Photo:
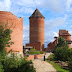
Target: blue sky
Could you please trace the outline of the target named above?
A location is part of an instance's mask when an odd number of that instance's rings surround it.
[[[45,47],[46,47],[48,43],[54,41],[54,36],[58,36],[59,29],[64,29],[68,30],[71,35],[72,35],[72,0],[0,0],[0,11],[7,11],[11,12],[18,17],[23,17],[23,44],[26,45],[24,44],[29,43],[29,16],[33,13],[36,8],[40,9],[39,10],[45,18]]]

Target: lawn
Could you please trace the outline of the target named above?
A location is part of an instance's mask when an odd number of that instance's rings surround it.
[[[57,64],[53,62],[51,62],[47,60],[46,61],[52,65],[57,71],[58,72],[70,72],[67,70],[63,69]]]

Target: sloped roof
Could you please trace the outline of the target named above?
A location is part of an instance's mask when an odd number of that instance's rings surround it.
[[[38,17],[45,18],[40,12],[37,8],[36,9],[33,13],[29,18],[29,19],[34,17]]]
[[[69,32],[65,30],[59,30],[59,35],[63,36],[61,35],[67,35],[71,36],[71,34],[69,34]]]

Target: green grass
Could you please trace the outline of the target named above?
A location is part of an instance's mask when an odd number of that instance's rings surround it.
[[[43,54],[45,52],[41,51],[38,51],[34,49],[31,49],[29,53],[26,54]]]
[[[50,61],[54,61],[54,55],[52,54],[49,55]]]
[[[26,54],[40,54],[40,51],[32,51],[28,53]]]
[[[46,61],[52,65],[57,71],[58,72],[68,72],[70,71],[60,68],[62,67],[57,64],[53,62],[51,62],[47,60]]]

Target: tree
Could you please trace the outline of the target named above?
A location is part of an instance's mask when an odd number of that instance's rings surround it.
[[[0,55],[5,53],[6,51],[5,47],[6,48],[7,47],[11,47],[9,46],[13,44],[13,42],[11,40],[11,36],[12,30],[11,32],[10,28],[7,28],[7,24],[3,25],[0,24]],[[8,22],[7,21],[7,23],[8,23]]]
[[[69,49],[64,46],[62,47],[57,47],[54,53],[56,61],[57,60],[64,61],[68,61],[69,55]]]
[[[58,38],[58,43],[56,47],[54,52],[55,58],[56,60],[67,61],[68,61],[69,53],[68,45],[65,40],[66,39],[64,39],[61,37]]]
[[[64,38],[60,36],[58,39],[58,43],[56,47],[61,47],[65,46],[68,47],[68,45]]]

